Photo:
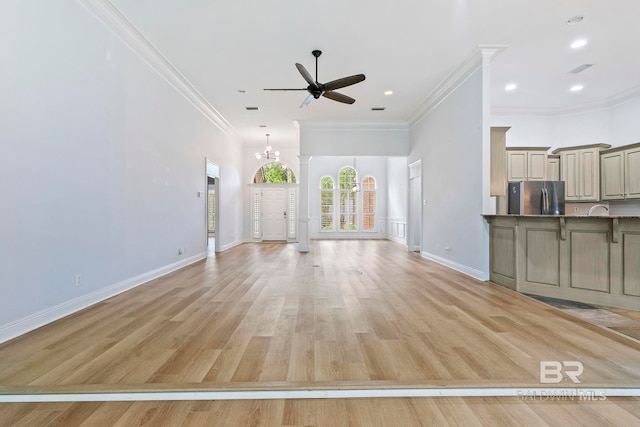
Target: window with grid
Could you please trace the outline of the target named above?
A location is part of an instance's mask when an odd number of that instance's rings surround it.
[[[339,227],[339,231],[357,231],[357,193],[353,191],[353,190],[357,183],[357,177],[356,170],[351,167],[344,167],[339,173]]]
[[[208,194],[208,233],[215,233],[215,190],[209,187]]]
[[[296,238],[296,195],[294,189],[289,189],[288,192],[288,238]]]
[[[261,193],[258,191],[254,191],[253,196],[253,227],[253,238],[260,238],[261,236]]]
[[[375,231],[375,224],[376,220],[375,216],[376,212],[376,182],[374,178],[370,176],[363,178],[362,185],[363,225],[363,230],[368,231]]]
[[[334,180],[330,177],[322,177],[321,182],[321,231],[334,231]]]

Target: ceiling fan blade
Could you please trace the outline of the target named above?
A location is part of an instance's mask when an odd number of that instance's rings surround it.
[[[295,65],[300,73],[307,82],[311,86],[314,88],[318,88],[317,84],[309,73],[306,69],[302,64],[296,63]]]
[[[267,88],[262,90],[269,91],[307,91],[307,88],[298,89],[298,88]]]
[[[300,104],[300,108],[302,108],[306,106],[310,103],[313,98],[313,95],[311,94],[309,94],[305,99],[301,105]]]
[[[324,83],[325,90],[330,91],[352,85],[360,82],[365,80],[365,75],[361,74],[357,74],[352,76],[346,77],[340,79],[334,80],[325,84]]]
[[[355,101],[355,99],[340,93],[331,91],[328,91],[323,94],[323,96],[338,102],[349,104],[353,104]]]

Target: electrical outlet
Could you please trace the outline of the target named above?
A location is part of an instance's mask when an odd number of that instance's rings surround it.
[[[449,252],[450,250],[450,246],[445,246],[444,250],[446,251],[444,252]]]
[[[578,212],[579,211],[579,207],[574,207],[574,212]]]
[[[77,287],[81,287],[82,285],[82,276],[81,274],[77,274],[75,277],[75,286]]]
[[[182,255],[183,254],[183,250],[182,248],[178,248],[178,255]]]

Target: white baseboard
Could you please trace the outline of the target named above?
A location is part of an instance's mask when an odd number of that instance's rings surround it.
[[[243,240],[238,240],[236,241],[231,243],[220,247],[220,251],[224,251],[230,249],[234,247],[242,244],[246,242]]]
[[[386,236],[387,239],[401,244],[406,245],[406,238],[402,238],[397,236],[389,235]]]
[[[472,277],[478,280],[485,281],[489,281],[489,276],[488,272],[483,272],[455,262],[421,250],[421,256],[425,258],[455,270]]]
[[[206,258],[206,253],[200,253],[168,265],[120,282],[94,292],[79,297],[2,326],[0,326],[0,344],[50,323],[112,297],[191,264]]]

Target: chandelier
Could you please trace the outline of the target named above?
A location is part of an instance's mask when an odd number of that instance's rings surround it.
[[[266,134],[267,139],[266,143],[266,147],[263,153],[257,152],[255,154],[256,159],[265,159],[272,160],[276,162],[279,162],[280,151],[273,151],[273,150],[269,143],[269,138],[270,134]]]

